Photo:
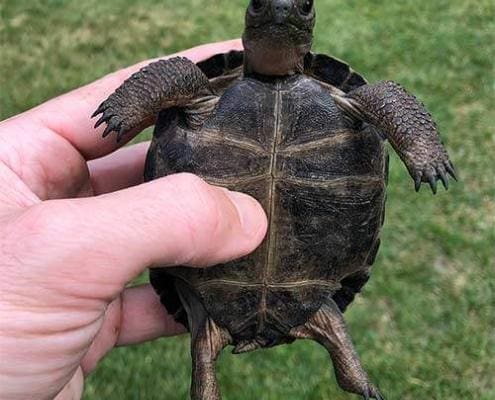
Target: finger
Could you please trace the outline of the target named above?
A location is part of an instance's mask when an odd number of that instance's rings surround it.
[[[119,298],[113,301],[107,309],[102,327],[82,361],[83,372],[87,375],[94,370],[101,359],[116,346],[140,343],[161,337],[178,335],[186,331],[183,325],[177,323],[161,304],[158,296],[149,284],[126,289]]]
[[[126,289],[122,298],[122,308],[120,332],[116,345],[121,346],[140,343],[158,338],[164,336],[174,336],[186,332],[185,327],[175,321],[172,315],[168,314],[165,308],[160,302],[159,297],[152,288],[150,284],[140,286]]]
[[[149,142],[145,142],[123,148],[107,156],[88,162],[90,173],[92,187],[96,195],[105,194],[137,185],[143,182],[145,158],[149,147]]]
[[[109,304],[102,318],[101,326],[97,334],[93,340],[87,352],[80,363],[85,376],[95,369],[99,361],[114,347],[119,335],[121,322],[121,318],[122,298],[119,296]]]
[[[33,245],[43,257],[53,257],[46,261],[47,265],[67,265],[64,274],[70,274],[78,285],[74,289],[81,296],[90,295],[102,298],[115,296],[129,282],[149,266],[189,265],[194,266],[213,265],[245,255],[254,250],[263,239],[267,225],[266,217],[260,205],[251,197],[212,186],[192,174],[177,174],[124,190],[92,198],[51,201],[41,204],[42,210],[30,210],[47,226],[37,226],[31,222],[31,230],[46,231],[46,235],[37,235]]]
[[[107,154],[124,145],[125,141],[117,144],[115,140],[102,140],[101,135],[105,127],[101,127],[95,131],[93,127],[95,121],[91,119],[91,115],[104,100],[132,74],[144,66],[155,60],[148,60],[108,75],[97,81],[47,102],[28,112],[31,117],[41,120],[47,126],[70,142],[87,160],[97,158]],[[223,53],[236,49],[241,49],[242,45],[239,39],[196,47],[167,57],[168,58],[179,55],[189,58],[194,62],[198,62],[219,53]],[[126,137],[127,142],[132,137]]]
[[[81,367],[79,367],[70,381],[66,385],[60,393],[56,396],[54,400],[78,400],[82,398],[84,386],[84,378],[83,371]]]

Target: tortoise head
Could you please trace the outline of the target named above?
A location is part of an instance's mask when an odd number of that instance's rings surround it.
[[[303,72],[304,66],[304,57],[311,49],[315,19],[314,0],[251,0],[246,13],[245,31],[243,35],[243,42],[245,50],[245,71],[248,75],[253,73],[270,76],[284,76]]]

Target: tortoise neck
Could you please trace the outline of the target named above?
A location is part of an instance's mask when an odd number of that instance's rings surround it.
[[[243,36],[244,52],[244,75],[249,76],[256,75],[270,77],[282,77],[304,73],[304,60],[311,47],[311,42],[300,45],[295,45],[286,41],[270,40],[266,38],[255,40],[246,32]]]
[[[251,76],[255,75],[269,77],[282,77],[304,73],[304,55],[295,57],[295,54],[284,52],[268,52],[263,55],[259,54],[251,54],[247,51],[245,51],[244,66],[244,74],[247,76]]]

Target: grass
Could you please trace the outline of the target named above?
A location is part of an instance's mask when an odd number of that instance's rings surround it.
[[[396,157],[392,158],[388,208],[382,246],[372,279],[345,317],[366,369],[390,399],[495,399],[495,244],[494,113],[495,6],[491,0],[406,0],[399,2],[330,0],[317,2],[319,14],[314,48],[346,60],[373,81],[386,78],[397,80],[422,99],[436,118],[451,156],[460,172],[461,182],[434,197],[426,189],[416,196],[406,172]],[[201,43],[240,36],[245,0],[210,0],[206,9],[204,0],[138,0],[84,1],[66,0],[3,0],[0,4],[0,120],[112,71],[143,59],[169,53]],[[338,390],[324,349],[308,341],[236,357],[224,352],[217,368],[225,399],[349,399],[353,397]],[[187,398],[190,370],[187,336],[115,350],[88,380],[84,399],[178,399]]]

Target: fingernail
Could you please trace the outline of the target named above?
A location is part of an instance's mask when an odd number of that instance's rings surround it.
[[[237,210],[240,220],[242,229],[245,234],[251,236],[256,236],[266,224],[266,216],[260,204],[254,199],[248,195],[237,192],[228,191],[227,194],[235,206]]]

